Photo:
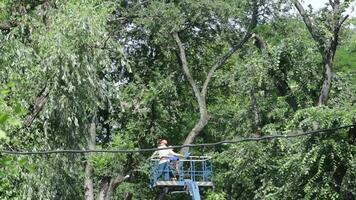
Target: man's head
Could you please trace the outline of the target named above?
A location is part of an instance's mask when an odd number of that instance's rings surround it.
[[[167,140],[163,139],[160,139],[158,143],[158,145],[167,145],[168,144]]]

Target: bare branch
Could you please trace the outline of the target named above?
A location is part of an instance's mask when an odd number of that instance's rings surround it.
[[[294,4],[300,14],[301,15],[304,22],[307,27],[308,30],[312,37],[318,44],[318,49],[322,56],[324,56],[324,52],[325,48],[324,46],[324,42],[321,36],[317,33],[315,29],[313,20],[307,13],[300,2],[298,0],[294,0]]]
[[[197,85],[192,76],[188,67],[185,50],[181,41],[179,37],[177,32],[173,32],[172,35],[176,42],[179,48],[179,52],[180,52],[179,56],[182,66],[183,71],[188,81],[192,88],[197,99],[199,104],[200,112],[204,112],[205,104],[205,98],[204,100],[199,90]]]
[[[342,18],[338,24],[338,28],[340,28],[344,22],[348,19],[349,15],[347,15],[343,18]]]
[[[112,188],[115,188],[119,185],[131,177],[130,176],[129,174],[125,175],[126,176],[119,175],[114,179],[113,180],[110,185],[111,185]]]
[[[329,3],[334,10],[334,2],[331,0],[329,0]]]
[[[204,82],[201,93],[203,98],[205,99],[206,95],[207,95],[208,85],[215,71],[225,63],[236,51],[242,48],[244,44],[248,41],[251,36],[251,34],[252,30],[256,27],[257,23],[258,13],[258,7],[257,0],[254,0],[253,3],[252,17],[249,26],[245,35],[240,42],[239,42],[234,46],[227,52],[217,61],[214,64],[209,71],[209,72],[205,81]]]
[[[237,50],[241,49],[246,42],[247,42],[251,35],[251,33],[247,33],[244,37],[240,42],[240,43],[232,48],[221,57],[211,68],[203,85],[201,93],[203,98],[205,98],[207,94],[208,85],[211,80],[212,77],[216,70],[224,64]]]

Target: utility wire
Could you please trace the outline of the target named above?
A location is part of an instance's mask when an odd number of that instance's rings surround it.
[[[206,143],[196,144],[184,145],[172,146],[165,148],[157,148],[135,149],[123,149],[101,150],[55,150],[33,151],[18,151],[0,150],[0,154],[21,155],[39,155],[54,154],[77,153],[83,154],[84,153],[131,153],[146,152],[150,152],[159,150],[170,149],[189,147],[201,147],[214,146],[226,144],[233,144],[252,141],[257,141],[270,140],[280,138],[282,139],[287,138],[291,138],[310,135],[313,135],[324,132],[332,132],[336,130],[349,128],[356,127],[356,123],[352,125],[347,125],[333,128],[317,130],[313,131],[298,133],[290,135],[273,135],[261,137],[244,138],[235,140],[225,140],[213,143]]]

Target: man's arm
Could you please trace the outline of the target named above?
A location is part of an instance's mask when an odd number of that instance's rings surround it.
[[[175,153],[171,148],[170,153],[172,155],[173,155],[181,157],[185,157],[184,156],[178,153]]]
[[[153,159],[158,153],[158,151],[155,151],[150,157],[150,159]]]

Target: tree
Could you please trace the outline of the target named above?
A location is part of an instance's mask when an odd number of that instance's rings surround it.
[[[338,44],[332,56],[332,86],[327,94],[327,105],[314,107],[325,79],[319,67],[324,65],[319,46],[303,20],[289,11],[299,3],[288,1],[213,1],[207,0],[159,1],[73,0],[65,1],[2,1],[0,19],[0,88],[0,127],[6,134],[0,133],[0,148],[10,150],[98,149],[129,149],[154,147],[157,139],[166,138],[172,145],[210,142],[247,137],[259,137],[274,134],[289,134],[291,130],[302,131],[336,127],[354,123],[356,119],[353,68],[353,46],[354,30],[346,25],[349,21],[342,22],[342,14],[329,7],[318,12],[305,10],[307,18],[312,20],[312,32],[322,39],[323,48],[331,51],[323,53],[325,59],[333,50],[330,45],[334,40]],[[213,156],[215,189],[201,194],[208,199],[347,199],[356,193],[354,157],[355,132],[353,128],[299,138],[190,149],[193,155],[209,154]],[[0,155],[0,169],[9,173],[0,173],[0,199],[127,199],[188,199],[186,194],[169,194],[148,187],[149,171],[148,153],[120,154],[90,153],[86,154],[55,154],[39,156],[20,156]],[[336,21],[341,22],[337,41],[333,36]],[[340,3],[339,11],[342,12],[347,4]]]
[[[326,8],[322,10],[321,15],[317,22],[307,13],[301,4],[298,0],[294,1],[295,6],[302,17],[305,24],[314,41],[317,43],[317,47],[321,56],[325,74],[324,79],[320,93],[318,102],[318,106],[325,105],[327,102],[330,91],[332,79],[332,69],[334,58],[337,48],[339,41],[339,33],[342,26],[345,21],[349,17],[348,15],[344,16],[342,14],[351,2],[347,1],[342,5],[339,0],[329,1],[331,6],[332,10],[330,11]]]
[[[242,39],[231,47],[220,59],[218,59],[210,69],[202,87],[201,92],[199,89],[189,70],[185,50],[177,32],[173,32],[172,35],[176,42],[179,49],[179,57],[182,67],[185,77],[186,75],[187,80],[191,86],[198,103],[200,116],[199,120],[194,126],[194,127],[187,136],[183,145],[188,145],[192,143],[194,139],[203,129],[207,124],[209,120],[209,116],[206,103],[206,98],[208,90],[208,86],[215,71],[223,65],[231,55],[241,48],[242,48],[244,44],[248,41],[252,34],[252,30],[256,27],[257,23],[258,7],[258,1],[252,1],[251,12],[251,21],[247,28],[247,31]]]

